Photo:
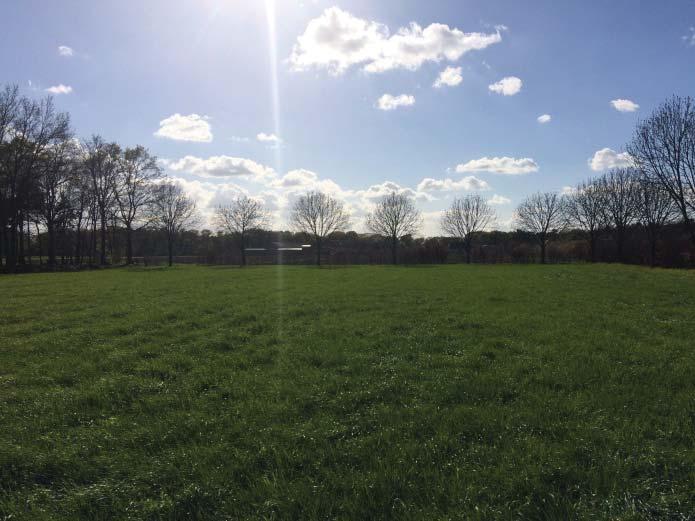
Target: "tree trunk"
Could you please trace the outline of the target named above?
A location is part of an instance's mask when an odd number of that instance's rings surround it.
[[[316,265],[320,267],[321,265],[321,256],[322,242],[320,238],[317,238],[316,243],[316,249],[317,253],[316,258]]]
[[[6,235],[5,222],[0,220],[0,269],[5,265],[4,260],[5,249]]]
[[[48,245],[48,264],[50,267],[54,267],[56,263],[56,248],[55,227],[54,223],[47,223]]]
[[[689,232],[692,245],[695,247],[695,226],[690,218],[689,218],[686,213],[685,221],[686,227],[687,228]]]
[[[589,235],[590,260],[591,264],[596,262],[596,239],[595,232],[591,231],[590,230]]]
[[[9,239],[7,245],[7,270],[9,273],[13,273],[16,271],[17,259],[17,230],[16,223],[12,222],[9,228]]]
[[[29,219],[27,219],[26,224],[26,230],[27,250],[28,264],[32,266],[32,259],[31,240],[31,236],[30,223]]]
[[[19,265],[25,265],[24,235],[23,222],[23,216],[20,215],[19,219],[18,230],[18,240],[17,242],[18,246],[17,261]]]
[[[393,265],[397,265],[398,259],[397,257],[398,239],[397,237],[392,237],[391,241],[392,255],[392,263]]]
[[[172,234],[168,234],[168,263],[169,267],[173,266],[173,243],[174,239]]]
[[[540,243],[541,247],[541,264],[546,264],[546,242],[548,242],[544,239],[542,239]]]
[[[650,245],[650,265],[653,269],[657,264],[657,250],[658,230],[655,225],[649,225],[647,228],[648,237]]]
[[[470,240],[466,240],[464,244],[466,253],[466,262],[467,264],[471,264],[471,253],[472,245]]]
[[[97,225],[97,218],[95,213],[92,218],[92,231],[90,239],[89,237],[90,249],[90,264],[96,264],[96,247]]]
[[[245,234],[241,232],[240,238],[240,242],[241,264],[242,267],[246,266],[245,242]]]
[[[133,265],[133,254],[132,239],[133,231],[130,223],[126,223],[126,265]]]
[[[102,213],[101,218],[101,231],[100,229],[101,237],[100,265],[106,265],[106,249],[107,227],[107,218],[105,214],[106,213]]]
[[[75,264],[79,266],[81,263],[81,232],[80,227],[81,223],[78,222],[75,232],[75,254],[74,256]]]
[[[619,262],[624,264],[624,246],[625,230],[621,229],[616,230],[617,256]]]
[[[39,227],[38,222],[35,222],[35,226],[36,232],[38,251],[39,259],[40,266],[41,265],[43,264],[42,253],[42,245]]]

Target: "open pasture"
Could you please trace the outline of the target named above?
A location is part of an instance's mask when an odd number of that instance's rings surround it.
[[[458,266],[430,267],[361,267],[318,269],[309,267],[116,269],[78,273],[42,274],[0,278],[0,519],[26,520],[125,519],[693,519],[695,504],[695,274],[615,265],[519,266]]]

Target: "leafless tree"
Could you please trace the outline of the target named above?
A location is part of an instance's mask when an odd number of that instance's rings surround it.
[[[23,245],[22,237],[23,223],[28,222],[28,215],[34,208],[36,196],[36,185],[33,178],[36,166],[48,147],[66,137],[70,131],[69,116],[65,113],[56,112],[52,99],[48,97],[38,101],[23,97],[17,98],[13,88],[3,91],[2,104],[12,107],[0,109],[4,112],[10,110],[14,112],[13,116],[1,116],[7,121],[3,130],[4,140],[0,162],[2,193],[1,200],[3,208],[0,212],[5,216],[5,223],[9,228],[7,266],[9,271],[14,271],[18,260],[23,261],[22,249]]]
[[[218,227],[226,232],[238,237],[241,257],[241,265],[246,266],[246,245],[248,233],[253,230],[261,228],[267,224],[269,220],[269,216],[261,202],[242,194],[236,197],[229,205],[218,207],[215,212],[215,223]]]
[[[446,233],[462,241],[466,252],[466,262],[471,263],[471,254],[473,241],[476,234],[494,223],[496,219],[496,213],[494,210],[484,198],[478,195],[467,195],[466,197],[455,199],[449,209],[446,210],[441,221],[441,226]]]
[[[62,139],[46,149],[41,159],[37,164],[35,179],[37,186],[37,205],[36,212],[37,220],[45,226],[48,237],[48,266],[56,266],[56,236],[58,232],[58,227],[64,227],[71,218],[74,211],[72,196],[73,179],[78,168],[78,152],[77,145],[70,135],[66,135]]]
[[[94,206],[92,192],[91,188],[92,184],[91,178],[82,164],[80,168],[76,168],[71,177],[70,190],[72,202],[75,237],[74,250],[74,263],[79,266],[82,262],[83,246],[83,240],[82,236],[83,224],[88,228],[91,214],[91,210]]]
[[[566,213],[570,226],[575,226],[585,231],[588,237],[590,258],[591,262],[596,262],[596,243],[599,236],[600,232],[604,225],[604,193],[601,189],[597,179],[590,179],[580,183],[576,187],[566,198]]]
[[[638,123],[633,139],[627,148],[640,170],[650,179],[661,186],[673,199],[690,234],[691,240],[695,246],[695,226],[691,218],[695,210],[695,102],[694,98],[674,96],[656,109],[649,118]]]
[[[604,205],[603,203],[604,221],[613,235],[616,243],[618,260],[624,263],[624,247],[627,231],[637,220],[639,216],[639,189],[637,171],[633,168],[618,168],[612,170],[600,178],[599,183],[600,188],[603,193]]]
[[[175,241],[178,234],[187,227],[194,226],[197,221],[196,206],[195,201],[186,195],[180,185],[167,181],[156,186],[151,206],[151,219],[164,230],[167,236],[168,252],[168,265],[173,266],[173,253]]]
[[[664,226],[679,215],[678,208],[670,194],[659,184],[653,181],[643,174],[638,177],[638,208],[639,220],[646,230],[650,245],[650,263],[652,267],[656,265],[657,259],[657,246],[660,234]]]
[[[558,193],[552,192],[543,193],[539,192],[530,196],[521,203],[517,209],[515,219],[518,228],[533,235],[536,239],[541,249],[541,263],[545,263],[547,243],[553,234],[564,229],[567,221],[565,214],[565,201]]]
[[[393,192],[377,203],[376,207],[367,217],[367,228],[374,233],[390,240],[392,255],[392,263],[397,265],[398,244],[402,237],[416,233],[422,224],[421,214],[412,201],[406,195]]]
[[[116,187],[121,149],[116,143],[107,143],[99,136],[93,136],[88,142],[83,145],[84,153],[83,165],[90,177],[92,194],[96,213],[93,218],[98,218],[100,225],[100,264],[104,266],[107,262],[106,242],[107,238],[107,229],[115,200],[116,192]]]
[[[298,198],[294,205],[290,218],[293,227],[299,231],[313,238],[316,249],[316,264],[320,267],[323,242],[335,232],[344,230],[349,224],[350,218],[342,202],[325,193],[317,191],[312,191]]]
[[[2,265],[3,253],[3,249],[6,242],[5,232],[9,218],[9,188],[10,174],[9,149],[10,143],[14,136],[14,122],[17,115],[17,110],[19,102],[19,89],[17,85],[6,85],[0,93],[0,266]]]
[[[116,174],[114,195],[119,217],[126,229],[126,252],[127,264],[133,264],[133,248],[132,239],[134,228],[138,223],[147,224],[142,218],[146,208],[152,201],[154,182],[162,177],[162,172],[157,163],[157,158],[151,155],[148,150],[141,146],[126,148],[121,155]]]

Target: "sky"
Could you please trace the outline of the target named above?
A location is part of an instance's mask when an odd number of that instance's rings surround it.
[[[630,163],[623,149],[636,124],[671,94],[695,95],[695,0],[644,1],[468,0],[147,0],[3,0],[0,40],[0,83],[17,83],[28,96],[54,95],[58,108],[69,112],[78,137],[99,134],[124,146],[143,145],[159,158],[163,169],[195,198],[206,226],[215,207],[242,193],[262,199],[273,213],[275,228],[286,228],[292,201],[308,190],[323,190],[344,201],[352,215],[352,229],[364,232],[364,216],[381,196],[395,190],[413,198],[424,216],[423,235],[440,235],[439,216],[454,198],[473,193],[488,199],[498,213],[496,228],[510,228],[515,205],[535,191],[561,191],[608,168]]]

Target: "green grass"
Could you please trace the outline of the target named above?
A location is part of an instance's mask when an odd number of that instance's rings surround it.
[[[0,520],[219,519],[695,519],[695,273],[603,265],[599,266],[528,266],[358,267],[320,270],[308,267],[139,269],[0,277]]]

